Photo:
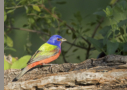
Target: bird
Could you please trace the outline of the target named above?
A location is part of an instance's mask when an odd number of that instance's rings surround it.
[[[13,79],[12,82],[17,81],[29,70],[38,65],[45,65],[55,60],[60,56],[61,50],[61,46],[62,42],[67,41],[66,39],[59,35],[54,35],[50,37],[48,41],[40,46],[40,47],[33,55],[29,60],[27,63],[27,66]]]

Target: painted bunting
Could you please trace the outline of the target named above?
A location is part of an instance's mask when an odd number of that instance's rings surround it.
[[[49,40],[40,47],[30,59],[27,64],[28,64],[19,74],[18,76],[13,79],[13,81],[16,81],[22,76],[29,70],[34,67],[38,65],[44,65],[49,63],[57,59],[59,56],[61,52],[61,43],[67,40],[63,38],[59,35],[54,35],[52,36],[51,36]]]

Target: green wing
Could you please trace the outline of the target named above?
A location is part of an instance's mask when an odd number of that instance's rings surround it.
[[[29,64],[42,60],[50,57],[53,56],[59,52],[59,48],[57,46],[51,45],[47,43],[46,43],[42,45],[35,53],[28,62],[27,64]]]

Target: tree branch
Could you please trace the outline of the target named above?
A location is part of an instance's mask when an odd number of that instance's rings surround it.
[[[34,30],[22,28],[20,28],[5,26],[8,28],[18,30],[26,31],[36,33],[43,34],[50,37],[51,35],[48,34],[41,31]],[[83,49],[87,49],[87,48],[76,45],[67,41],[66,43],[72,45]]]
[[[49,36],[51,35],[48,34],[40,31],[34,30],[33,30],[22,28],[8,27],[9,28],[13,29],[26,31],[39,33],[42,34]],[[60,22],[64,22],[59,18],[58,18],[56,14],[52,13],[51,12],[48,8],[44,7],[46,6],[42,4],[37,6],[41,7],[55,18]],[[68,44],[73,45],[80,48],[88,50],[87,49],[87,48],[73,44],[69,42],[67,42]],[[65,24],[72,32],[76,32],[76,30],[67,24]],[[89,44],[90,44],[88,40],[86,40],[82,35],[81,38]],[[8,7],[11,8],[19,8],[24,6],[17,6],[15,7]],[[30,4],[27,6],[31,6],[35,4]]]
[[[35,68],[30,71],[29,71],[16,82],[12,82],[12,80],[22,71],[20,70],[15,70],[13,69],[4,71],[4,89],[7,90],[48,90],[53,89],[57,90],[62,89],[67,90],[65,89],[77,90],[81,89],[82,90],[125,90],[127,89],[127,56],[115,55],[109,55],[102,58],[96,59],[87,59],[80,63],[66,63],[62,64],[54,65],[51,67],[52,71],[52,73],[50,69],[49,70],[50,66],[48,66],[40,68]]]
[[[55,18],[60,22],[64,22],[59,18],[58,18],[56,14],[52,14],[51,11],[42,4],[43,5],[38,5],[41,7],[45,10]],[[65,24],[72,32],[76,32],[76,30],[67,24],[65,22]],[[81,36],[83,40],[84,40],[88,43],[90,42],[87,40],[82,36]]]
[[[70,47],[67,51],[67,52],[71,49],[77,38],[73,41],[73,42]],[[66,54],[67,54],[67,53],[66,52]]]
[[[83,46],[76,45],[67,41],[65,42],[71,45],[75,46],[79,48],[86,49],[87,51],[87,48],[85,47],[81,47]]]
[[[94,38],[95,35],[102,22],[104,21],[104,20],[103,16],[100,21],[96,27],[95,28],[93,33],[91,37]],[[91,43],[89,43],[86,54],[86,59],[90,58],[89,57],[89,55],[91,47]]]
[[[50,37],[51,35],[48,34],[41,31],[28,29],[24,28],[19,28],[6,26],[6,27],[11,29],[20,30],[24,31],[33,32],[46,35]]]
[[[92,35],[92,37],[93,39],[95,35],[102,22],[104,21],[104,17],[103,16],[100,20],[100,21],[97,26],[96,26]]]
[[[65,57],[65,53],[64,55],[63,50],[61,50],[62,52],[63,60],[65,63],[69,63],[68,62]],[[62,48],[61,47],[61,49],[62,49]]]

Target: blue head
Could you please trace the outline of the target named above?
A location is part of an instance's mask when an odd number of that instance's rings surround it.
[[[51,36],[49,40],[46,42],[49,44],[57,46],[60,48],[61,48],[61,44],[64,40],[65,41],[67,40],[63,38],[59,35],[55,35]]]

